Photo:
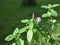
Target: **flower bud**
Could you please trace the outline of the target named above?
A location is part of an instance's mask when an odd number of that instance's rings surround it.
[[[51,22],[55,23],[57,21],[55,19]]]
[[[36,18],[37,23],[41,22],[41,18],[39,17]]]

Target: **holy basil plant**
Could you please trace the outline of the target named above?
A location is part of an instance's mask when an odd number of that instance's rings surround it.
[[[57,33],[58,31],[57,28],[59,24],[57,24],[57,20],[55,18],[52,17],[57,17],[58,14],[57,11],[56,11],[52,8],[59,6],[59,4],[54,4],[54,5],[48,4],[48,6],[45,6],[45,5],[41,6],[43,8],[47,9],[47,13],[44,14],[42,14],[42,17],[37,17],[36,19],[34,15],[34,13],[32,14],[32,18],[31,19],[24,19],[20,21],[25,24],[25,27],[19,29],[19,28],[17,28],[14,30],[14,32],[6,37],[5,39],[6,41],[13,41],[12,45],[59,45],[60,44],[60,37],[59,37],[60,36],[60,33]],[[46,20],[44,21],[44,19],[46,18]],[[23,36],[24,33],[25,35]],[[46,17],[48,17],[46,18]],[[43,18],[43,19],[42,19]],[[48,19],[47,19],[48,18]],[[14,41],[13,40],[14,40]]]

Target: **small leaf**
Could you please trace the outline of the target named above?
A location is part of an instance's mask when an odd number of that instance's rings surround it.
[[[20,34],[18,33],[16,36],[16,40],[18,40],[20,38]]]
[[[16,45],[16,43],[12,43],[12,45]]]
[[[20,33],[22,33],[26,31],[27,30],[27,26],[25,27],[20,29],[19,32]]]
[[[20,29],[16,28],[13,33],[13,35],[15,35],[20,31],[18,30]]]
[[[32,18],[28,24],[27,28],[30,30],[32,30],[34,25],[32,20]]]
[[[35,34],[34,32],[34,36],[33,39],[37,41],[41,38],[39,36],[41,35],[37,33],[39,33],[37,30]]]
[[[54,29],[54,25],[52,25],[51,29],[53,30]]]
[[[50,11],[49,13],[48,11],[47,14],[48,16],[46,17],[50,17],[51,15]]]
[[[15,37],[15,36],[11,34],[9,35],[5,38],[6,41],[10,41],[14,39]]]
[[[29,25],[29,29],[33,29],[33,23],[32,21]]]
[[[51,8],[53,6],[50,4],[48,4],[48,7]]]
[[[60,4],[56,4],[52,5],[52,7],[55,7],[60,6]]]
[[[57,35],[53,33],[52,35],[51,33],[51,37],[56,40],[57,39]]]
[[[48,6],[44,5],[40,7],[47,9],[48,9]]]
[[[55,10],[51,9],[50,12],[51,12],[51,16],[53,16],[57,17],[58,14],[57,13]]]
[[[43,18],[48,17],[52,16],[51,15],[51,13],[49,12],[46,13],[42,15]]]
[[[17,41],[16,39],[16,45],[21,45],[19,38]]]
[[[28,30],[27,34],[27,38],[28,42],[31,42],[33,35],[33,34],[32,30]]]
[[[42,17],[45,18],[49,16],[47,14],[43,14]]]
[[[24,45],[24,40],[20,39],[19,39],[16,41],[17,45]]]
[[[42,8],[49,9],[59,6],[60,6],[60,4],[53,4],[55,5],[48,4],[48,6],[45,5],[41,6]]]
[[[46,14],[42,14],[42,17],[46,17]]]
[[[38,29],[33,29],[34,34],[37,30]]]
[[[24,45],[24,40],[20,39],[18,40],[20,40],[20,44],[23,45]]]
[[[30,21],[27,19],[25,19],[20,21],[23,23],[28,23]]]

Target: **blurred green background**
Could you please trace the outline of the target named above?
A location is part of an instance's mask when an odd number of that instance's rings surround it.
[[[40,16],[45,12],[45,9],[43,9],[42,10],[41,5],[54,4],[60,4],[60,0],[36,0],[36,5],[34,6],[24,6],[22,5],[23,1],[24,0],[0,0],[0,45],[7,45],[9,44],[9,42],[4,41],[4,38],[9,34],[13,32],[16,27],[20,28],[24,26],[20,21],[21,19],[25,19],[26,18],[30,19],[33,12],[35,13],[35,17]],[[55,9],[59,14],[57,14],[60,15],[60,11],[60,7],[58,7]],[[58,16],[57,20],[58,20],[59,23],[60,21],[60,17]],[[59,26],[59,28],[60,28],[60,27]],[[7,43],[8,43],[8,44],[7,44]]]

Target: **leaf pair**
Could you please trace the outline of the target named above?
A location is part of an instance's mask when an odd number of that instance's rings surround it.
[[[48,6],[45,5],[41,6],[42,8],[49,9],[59,6],[60,6],[60,4],[53,4],[55,5],[48,4]]]
[[[45,17],[51,17],[52,16],[57,17],[58,14],[57,13],[55,10],[52,9],[46,13],[42,15],[43,19]]]
[[[6,41],[10,41],[14,39],[18,33],[20,31],[18,30],[20,29],[16,28],[13,33],[13,34],[8,35],[5,39]]]

